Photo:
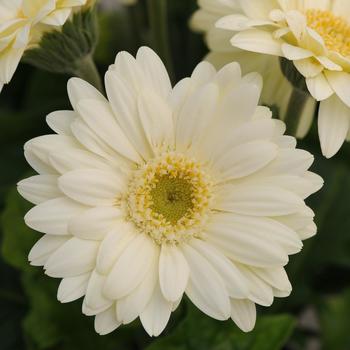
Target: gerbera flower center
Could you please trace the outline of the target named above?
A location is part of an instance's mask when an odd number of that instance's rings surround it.
[[[324,40],[326,46],[329,50],[334,51],[346,57],[350,57],[350,25],[348,21],[344,18],[339,16],[335,16],[332,12],[314,9],[311,9],[306,11],[307,22],[308,26],[316,31],[321,35]]]
[[[208,175],[203,169],[201,164],[181,154],[169,152],[149,161],[138,169],[130,180],[129,189],[126,199],[129,217],[135,224],[141,233],[149,234],[158,244],[165,242],[179,243],[201,235],[202,228],[208,216],[210,203],[212,195],[212,184]]]

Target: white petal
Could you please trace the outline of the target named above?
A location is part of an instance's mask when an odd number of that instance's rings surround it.
[[[57,299],[62,303],[67,303],[78,299],[85,295],[87,287],[90,278],[91,272],[84,274],[78,276],[63,278],[59,286],[57,294]]]
[[[166,69],[162,61],[159,57],[154,51],[147,47],[142,47],[138,50],[136,58],[137,62],[143,71],[145,76],[149,83],[153,88],[155,92],[161,96],[166,99],[169,95],[171,90],[171,83]]]
[[[350,108],[345,105],[336,95],[335,95],[321,102],[319,111],[318,122],[318,128],[322,152],[326,158],[330,158],[336,154],[345,140],[349,129],[350,115]]]
[[[165,299],[169,301],[174,302],[181,298],[186,288],[189,276],[189,268],[187,262],[182,253],[180,249],[176,246],[168,244],[163,244],[161,247],[160,259],[159,262],[159,281],[161,290]]]
[[[101,157],[91,152],[85,150],[70,148],[72,149],[59,150],[50,153],[49,160],[52,166],[61,174],[63,174],[73,170],[80,169],[92,169],[111,170],[111,166]]]
[[[212,118],[218,97],[219,92],[218,88],[215,84],[211,83],[199,89],[194,95],[189,98],[183,107],[177,119],[176,132],[176,147],[185,150],[192,144],[196,144],[203,135],[203,131],[208,125],[211,117]]]
[[[325,74],[320,74],[315,77],[311,78],[307,78],[306,81],[307,86],[310,93],[317,101],[321,101],[326,99],[330,97],[334,92],[324,75]]]
[[[41,23],[54,26],[61,26],[66,22],[70,15],[72,11],[72,9],[70,8],[65,8],[61,9],[57,9],[43,19],[42,18]]]
[[[51,113],[46,117],[46,121],[50,128],[58,134],[64,135],[71,136],[73,135],[70,127],[72,123],[77,116],[77,114],[73,111],[56,111]]]
[[[48,200],[63,196],[57,185],[57,175],[37,175],[20,181],[17,185],[17,189],[21,196],[29,201],[34,204],[39,204]]]
[[[231,318],[240,329],[245,332],[250,332],[254,328],[256,320],[256,309],[255,304],[251,301],[246,299],[242,300],[235,299],[231,299]]]
[[[313,56],[313,54],[311,51],[295,46],[285,43],[281,46],[284,56],[285,57],[290,60],[296,60],[308,58]]]
[[[55,235],[68,235],[68,220],[84,211],[87,208],[78,203],[72,201],[64,197],[53,199],[42,203],[34,207],[25,215],[24,219],[27,225],[28,226],[40,232]]]
[[[148,304],[151,300],[153,293],[158,282],[158,262],[156,258],[153,265],[149,270],[145,276],[142,282],[129,294],[125,297],[118,300],[118,304],[117,313],[118,319],[124,323],[122,324],[127,324],[135,320],[138,316],[142,314]]]
[[[99,335],[105,335],[112,332],[119,327],[121,323],[116,319],[116,316],[115,307],[111,306],[113,307],[111,307],[105,311],[96,315],[94,324],[95,330]]]
[[[241,265],[237,265],[246,278],[249,284],[250,292],[249,299],[260,305],[265,306],[270,306],[273,302],[274,295],[272,287],[257,275],[247,266]]]
[[[28,259],[33,266],[43,266],[52,253],[55,251],[70,238],[63,236],[59,236],[45,235],[41,238],[40,238],[32,248],[29,254]]]
[[[278,243],[274,241],[270,231],[272,224],[265,218],[242,217],[232,214],[217,214],[213,223],[209,225],[206,231],[206,240],[217,247],[233,260],[241,262],[245,264],[261,267],[267,267],[279,265],[282,266],[288,262],[288,257],[286,251]]]
[[[158,283],[157,283],[151,299],[145,309],[140,316],[141,323],[146,331],[150,336],[158,336],[163,331],[167,324],[170,318],[173,303],[166,300],[163,296]]]
[[[308,58],[299,60],[293,62],[297,70],[306,78],[311,78],[315,77],[320,74],[323,70],[323,65],[322,65],[316,61],[311,59],[312,58]]]
[[[71,198],[86,205],[97,206],[112,206],[115,204],[117,197],[124,189],[124,180],[118,172],[109,172],[97,169],[83,169],[81,170],[75,170],[67,173],[60,177],[58,181],[58,184],[61,191]]]
[[[274,143],[266,141],[253,141],[251,142],[240,145],[229,150],[213,164],[214,169],[218,172],[224,180],[241,178],[249,175],[263,168],[275,158],[277,154],[277,147]]]
[[[93,270],[95,264],[99,243],[95,241],[82,240],[78,238],[73,237],[54,252],[44,266],[46,274],[52,277],[71,277],[83,274]]]
[[[228,187],[230,186],[225,186],[216,206],[217,209],[233,212],[244,215],[263,216],[275,216],[291,214],[300,210],[304,205],[303,200],[292,192],[283,189],[276,186],[261,186],[251,184],[253,185],[243,185]]]
[[[105,297],[102,292],[106,280],[106,276],[101,275],[94,271],[93,271],[89,280],[85,296],[83,303],[84,303],[88,310],[92,310],[88,315],[95,315],[108,309],[113,303],[113,301]]]
[[[120,219],[122,215],[121,210],[115,207],[96,207],[87,210],[71,219],[68,224],[68,231],[73,235],[82,239],[101,240],[110,232],[113,227],[118,224],[118,219]]]
[[[262,18],[263,19],[267,18],[269,14],[276,6],[276,5],[275,1],[269,1],[251,0],[247,1],[243,0],[238,0],[238,2],[244,13],[249,17],[256,19]]]
[[[109,274],[105,286],[104,291],[107,296],[112,299],[118,299],[126,296],[142,282],[146,274],[152,265],[152,261],[157,257],[159,248],[156,245],[147,235],[139,234],[133,240],[125,249],[122,253]]]
[[[130,143],[126,136],[115,121],[112,110],[107,102],[99,101],[91,99],[81,99],[77,105],[77,110],[82,118],[92,130],[114,150],[119,154],[131,160],[136,162],[140,161],[140,158],[133,146]]]
[[[254,29],[250,29],[239,33],[234,36],[231,40],[232,45],[245,50],[261,53],[269,54],[279,56],[283,56],[281,48],[282,40],[274,39],[271,33],[263,30]]]
[[[150,145],[155,148],[164,144],[172,145],[174,138],[174,129],[172,111],[166,101],[151,91],[143,90],[138,97],[138,109],[142,125],[146,136]]]
[[[116,223],[114,229],[105,237],[100,246],[97,258],[96,269],[99,273],[104,274],[108,274],[119,257],[123,252],[130,242],[134,239],[136,234],[133,225],[121,221]]]
[[[232,261],[231,261],[222,253],[213,246],[209,244],[204,241],[197,239],[195,239],[190,242],[190,245],[209,261],[222,278],[227,288],[230,297],[237,298],[243,298],[248,297],[249,291],[246,281],[244,277],[237,268]]]
[[[252,271],[266,282],[276,289],[283,290],[281,291],[291,292],[292,288],[291,284],[289,280],[286,272],[284,268],[280,267],[264,269],[252,267],[251,268]]]
[[[202,311],[211,317],[220,320],[225,320],[229,318],[230,314],[230,305],[228,293],[223,280],[213,267],[204,257],[191,247],[183,244],[182,249],[190,268],[190,278],[186,289],[186,293],[190,300]]]
[[[350,88],[350,73],[331,71],[326,71],[325,74],[328,81],[330,85],[334,90],[337,95],[342,101],[342,102],[350,108],[350,97],[348,92]]]
[[[138,152],[144,158],[150,157],[151,152],[150,147],[145,136],[138,114],[137,105],[137,100],[136,95],[129,83],[123,79],[113,71],[108,71],[105,76],[105,80],[107,95],[114,113],[116,119],[121,128],[127,136]]]
[[[68,82],[67,86],[69,98],[73,108],[76,109],[77,105],[81,99],[93,99],[101,101],[107,101],[104,97],[97,89],[87,82],[79,78],[71,78]]]

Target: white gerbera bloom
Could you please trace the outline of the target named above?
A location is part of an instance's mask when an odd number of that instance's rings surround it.
[[[194,13],[189,24],[193,30],[205,33],[206,42],[210,51],[204,59],[211,63],[218,69],[231,62],[239,62],[244,73],[255,71],[262,75],[264,82],[264,88],[261,95],[261,103],[265,105],[273,107],[275,114],[282,120],[285,120],[289,104],[294,88],[281,71],[279,57],[268,55],[262,55],[258,53],[239,49],[231,45],[232,31],[216,27],[216,22],[222,18],[237,12],[241,11],[236,0],[229,1],[225,0],[208,0],[204,1],[198,0],[199,9]],[[305,96],[305,103],[303,107],[299,112],[301,114],[295,133],[296,138],[303,138],[308,132],[312,123],[316,108],[316,101],[311,97]]]
[[[200,63],[190,78],[183,79],[172,89],[166,69],[159,58],[150,48],[142,47],[135,58],[124,52],[118,54],[114,65],[110,68],[105,77],[108,100],[89,84],[75,77],[69,81],[68,92],[74,111],[57,111],[47,117],[48,124],[57,134],[42,136],[29,141],[25,146],[25,155],[29,163],[40,174],[18,183],[20,195],[37,205],[24,216],[28,226],[45,234],[30,251],[29,259],[33,265],[42,265],[49,276],[63,278],[58,291],[58,300],[68,302],[84,296],[83,311],[86,315],[94,315],[96,332],[105,334],[139,317],[146,331],[153,337],[160,334],[185,293],[194,304],[206,314],[218,320],[232,319],[244,332],[252,329],[256,319],[255,304],[270,306],[274,297],[286,297],[292,290],[284,269],[290,255],[300,251],[303,240],[316,234],[312,210],[305,205],[304,199],[322,186],[322,178],[307,170],[314,160],[310,153],[296,148],[295,138],[283,135],[285,128],[283,122],[272,119],[269,109],[258,105],[262,79],[255,72],[242,77],[238,63],[231,63],[218,72],[207,62]]]
[[[0,0],[0,89],[11,80],[25,50],[35,44],[39,41],[43,33],[53,27],[62,26],[69,17],[73,9],[86,4],[88,0],[41,0],[37,1],[29,0]]]
[[[346,0],[303,0],[299,1],[289,0],[239,0],[227,2],[237,5],[232,10],[230,14],[223,17],[216,22],[217,27],[225,30],[227,35],[232,37],[230,41],[233,46],[246,50],[283,57],[293,62],[297,70],[305,77],[308,90],[315,100],[321,101],[320,105],[318,123],[321,146],[323,154],[328,158],[336,154],[348,135],[350,122],[350,23],[348,19],[350,15],[350,2]],[[231,32],[240,32],[235,34]]]

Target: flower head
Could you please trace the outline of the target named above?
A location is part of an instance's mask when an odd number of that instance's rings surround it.
[[[156,336],[160,334],[185,293],[194,304],[205,313],[218,320],[232,319],[244,332],[253,329],[256,317],[255,304],[270,306],[274,297],[288,296],[292,289],[284,268],[290,255],[300,251],[303,240],[316,233],[312,210],[305,205],[303,200],[322,186],[322,179],[308,170],[313,161],[312,155],[296,148],[295,138],[284,136],[285,127],[282,121],[273,120],[269,109],[258,105],[262,80],[255,72],[242,77],[238,63],[231,63],[217,72],[208,62],[199,63],[190,78],[184,78],[173,89],[165,68],[157,55],[150,48],[142,47],[135,58],[125,52],[119,53],[105,77],[108,100],[89,84],[75,77],[69,81],[68,92],[74,111],[55,111],[47,117],[48,124],[57,134],[42,136],[29,141],[25,146],[25,155],[29,163],[40,174],[19,182],[18,191],[36,206],[25,215],[27,226],[45,234],[30,251],[29,259],[33,265],[44,266],[47,275],[62,279],[57,298],[64,303],[83,297],[83,313],[95,316],[95,330],[101,334],[109,333],[120,325],[129,323],[139,317],[148,334]]]
[[[308,90],[315,100],[321,101],[318,122],[322,152],[328,158],[333,156],[340,148],[347,136],[350,124],[350,100],[348,92],[350,85],[350,23],[348,19],[350,12],[349,2],[344,0],[308,1],[269,0],[238,0],[238,8],[232,9],[231,13],[219,19],[216,23],[216,27],[226,31],[227,36],[231,36],[230,42],[234,46],[246,50],[283,57],[293,62],[294,66],[305,78]]]
[[[78,0],[74,1],[60,0],[41,0],[37,1],[29,0],[0,0],[0,92],[4,84],[10,81],[26,49],[38,43],[43,33],[54,27],[62,26],[69,17],[73,9],[85,5],[88,0]]]

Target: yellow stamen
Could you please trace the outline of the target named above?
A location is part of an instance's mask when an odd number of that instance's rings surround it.
[[[129,189],[125,198],[129,218],[141,232],[148,234],[159,244],[166,242],[178,243],[186,241],[192,237],[200,237],[203,226],[208,216],[210,202],[212,195],[212,184],[209,177],[200,164],[178,153],[168,152],[148,162],[135,172],[129,184]]]
[[[344,18],[339,16],[335,16],[332,12],[315,9],[310,9],[306,11],[307,22],[308,26],[316,31],[324,40],[326,47],[330,50],[338,53],[346,57],[350,57],[350,25],[348,21]]]

